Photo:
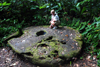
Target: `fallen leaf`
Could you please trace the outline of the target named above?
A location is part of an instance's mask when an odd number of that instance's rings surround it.
[[[88,23],[88,25],[91,25],[91,23]]]
[[[58,58],[60,56],[58,55],[55,57]]]
[[[72,50],[74,48],[72,45]]]
[[[64,40],[64,39],[65,38],[61,39]]]
[[[64,35],[68,37],[68,33],[67,35]]]
[[[68,41],[67,39],[66,41]]]

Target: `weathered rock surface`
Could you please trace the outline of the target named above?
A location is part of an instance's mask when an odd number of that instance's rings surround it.
[[[15,51],[18,53],[19,53],[32,60],[32,63],[36,64],[45,65],[52,65],[57,64],[65,60],[67,60],[72,57],[76,56],[79,52],[81,50],[82,44],[81,38],[82,38],[80,33],[76,30],[73,29],[69,27],[61,27],[58,29],[51,29],[47,27],[49,26],[39,26],[35,27],[30,27],[23,29],[23,35],[19,37],[10,39],[8,42],[8,43],[13,49]]]

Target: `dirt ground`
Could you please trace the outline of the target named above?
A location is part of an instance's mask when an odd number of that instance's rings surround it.
[[[22,56],[19,55],[12,51],[12,49],[8,47],[1,47],[0,50],[0,67],[41,67],[36,65],[35,65],[29,62],[28,61],[25,57],[23,60]],[[96,57],[98,56],[95,55],[91,56],[90,54],[83,52],[81,56],[82,57],[80,57],[75,58],[74,56],[73,61],[69,61],[69,65],[68,62],[63,63],[65,64],[59,65],[59,67],[98,67],[97,64],[97,58]]]

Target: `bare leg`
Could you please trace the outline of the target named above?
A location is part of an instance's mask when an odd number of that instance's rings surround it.
[[[54,26],[51,24],[49,28],[53,28]]]
[[[51,23],[50,28],[53,28],[55,25],[56,24],[52,21],[50,21],[50,25]]]

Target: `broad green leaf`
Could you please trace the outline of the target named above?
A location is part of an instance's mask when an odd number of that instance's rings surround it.
[[[0,6],[2,6],[2,3],[0,3]]]
[[[76,22],[75,26],[79,26],[80,22],[79,24],[80,20],[77,22]]]
[[[5,3],[0,3],[0,6],[6,6],[11,4],[12,3],[8,3],[4,2]]]
[[[58,8],[60,6],[56,5],[51,8],[53,9]]]
[[[39,9],[48,8],[48,6],[51,4],[47,3],[39,7]]]
[[[67,14],[67,12],[62,13],[65,14]]]
[[[79,2],[76,6],[76,7],[80,12],[81,7],[80,9],[80,4]]]
[[[31,10],[36,9],[36,7],[31,7]]]
[[[98,37],[100,41],[100,33],[98,36]]]
[[[81,15],[85,10],[86,12],[86,7],[83,7],[82,12],[81,10]]]
[[[61,3],[58,3],[59,7],[61,7]]]
[[[96,22],[96,26],[99,27],[100,27],[100,20]]]
[[[91,28],[90,28],[85,31],[89,31],[93,29]]]
[[[11,20],[9,19],[6,20],[7,22]]]
[[[73,8],[69,10],[72,11],[78,12],[79,11],[74,8]]]
[[[12,3],[8,3],[5,5],[10,5]]]
[[[86,25],[84,25],[78,30],[80,30],[84,29]]]
[[[0,30],[3,30],[3,28],[0,28]]]
[[[96,34],[95,33],[94,38],[97,38],[98,36],[98,34]]]
[[[32,22],[37,22],[37,20],[32,20]]]
[[[77,28],[75,27],[71,27],[75,29]]]
[[[71,26],[74,26],[74,23],[72,23]]]
[[[77,30],[80,30],[82,24],[80,24],[78,28],[77,26]]]
[[[98,42],[95,42],[94,45],[95,48],[98,44]]]
[[[92,35],[91,34],[88,36],[88,40],[91,40],[92,39]]]
[[[88,31],[86,31],[81,34],[84,35],[88,33]]]
[[[33,0],[31,1],[35,1],[37,0]]]
[[[6,2],[4,2],[3,5],[4,7],[6,4]]]
[[[100,21],[100,17],[95,17],[96,22],[97,21]]]

